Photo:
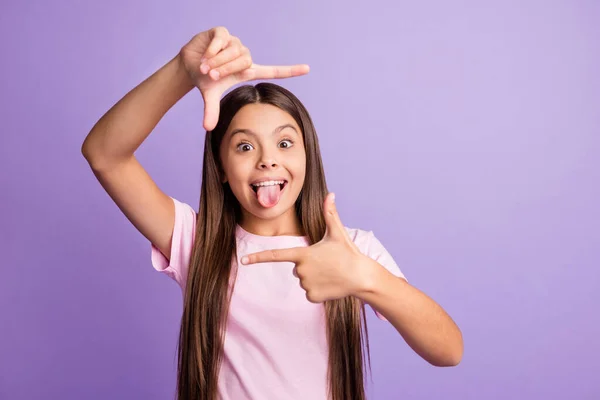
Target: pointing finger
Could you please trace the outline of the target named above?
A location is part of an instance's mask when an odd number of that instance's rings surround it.
[[[307,74],[310,70],[309,66],[305,64],[301,64],[289,66],[266,66],[254,64],[251,68],[244,72],[245,76],[248,80],[261,79],[279,79],[299,76]]]
[[[271,262],[283,262],[285,261],[298,263],[303,255],[304,248],[290,248],[288,249],[283,249],[269,250],[251,254],[244,256],[241,260],[242,264],[249,264]]]

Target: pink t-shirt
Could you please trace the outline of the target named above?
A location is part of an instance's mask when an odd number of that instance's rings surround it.
[[[219,375],[218,388],[219,396],[221,400],[274,399],[318,400],[327,398],[327,374],[328,352],[324,309],[323,305],[309,302],[292,271],[294,264],[286,262],[244,265],[239,261],[244,255],[265,250],[307,246],[308,238],[297,236],[259,236],[245,231],[238,225],[236,229],[237,251],[237,276],[231,301],[224,344],[224,356]],[[175,218],[170,261],[152,244],[151,258],[154,268],[173,278],[184,290],[195,233],[196,213],[189,205],[173,199],[175,206]],[[371,232],[346,228],[350,237],[362,253],[377,261],[394,275],[405,278],[391,256]],[[375,311],[379,318],[385,320],[383,316]]]

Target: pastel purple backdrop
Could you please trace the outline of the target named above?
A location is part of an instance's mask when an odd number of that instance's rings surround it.
[[[310,75],[280,82],[304,101],[316,124],[330,190],[335,191],[343,224],[374,231],[396,260],[412,284],[429,294],[450,313],[464,333],[465,355],[459,367],[439,369],[426,364],[405,343],[392,327],[369,312],[373,381],[368,383],[370,399],[600,399],[599,366],[600,162],[600,3],[592,1],[397,2],[268,1],[176,2],[159,1],[48,2],[3,1],[0,10],[1,75],[0,242],[3,264],[0,282],[0,399],[172,399],[174,394],[176,349],[182,300],[177,284],[151,269],[149,244],[130,224],[102,190],[80,153],[81,143],[97,119],[123,95],[170,59],[196,32],[224,24],[251,49],[255,62],[265,64],[309,63]],[[139,159],[165,193],[198,207],[203,137],[201,96],[195,91],[176,104],[137,153]]]

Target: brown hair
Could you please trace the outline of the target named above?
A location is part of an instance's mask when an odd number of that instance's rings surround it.
[[[219,121],[216,127],[207,133],[205,140],[200,202],[196,230],[196,237],[189,266],[179,340],[177,388],[179,400],[216,399],[218,374],[223,354],[223,343],[231,292],[229,288],[233,262],[236,258],[235,227],[240,218],[240,206],[227,183],[222,184],[222,170],[219,152],[221,141],[233,117],[244,105],[258,103],[271,104],[290,114],[295,120],[303,133],[306,156],[306,175],[303,187],[295,204],[296,212],[303,229],[311,244],[320,241],[325,233],[326,226],[323,214],[323,203],[328,192],[315,128],[307,111],[300,101],[289,91],[273,83],[260,83],[255,86],[245,85],[230,92],[221,100]],[[329,397],[333,400],[365,400],[363,368],[364,361],[363,346],[369,351],[364,306],[360,300],[350,296],[342,299],[325,302],[326,330],[329,349],[328,373],[329,387]]]

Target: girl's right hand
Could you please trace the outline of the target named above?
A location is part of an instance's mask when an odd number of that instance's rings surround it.
[[[193,83],[201,92],[204,102],[204,128],[208,131],[213,130],[218,121],[221,96],[234,85],[251,80],[262,79],[286,78],[304,75],[309,72],[309,66],[305,64],[286,66],[266,66],[253,64],[249,49],[242,44],[239,38],[231,35],[225,27],[216,27],[196,35],[181,49],[179,56]]]

